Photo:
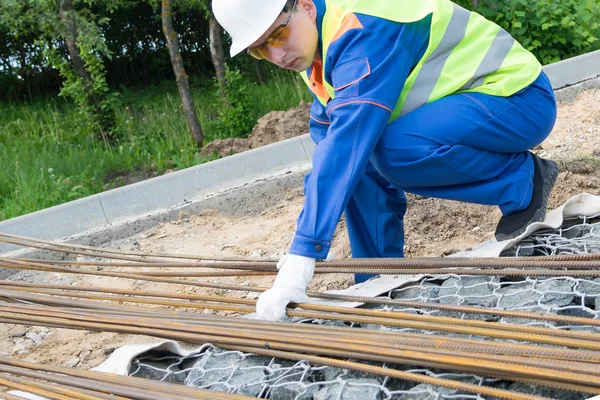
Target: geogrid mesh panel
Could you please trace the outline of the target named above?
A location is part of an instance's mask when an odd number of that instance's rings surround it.
[[[159,354],[147,354],[135,360],[130,375],[181,383],[191,386],[270,399],[321,400],[337,399],[468,400],[487,400],[481,396],[458,393],[454,390],[329,367],[311,365],[305,361],[293,362],[234,351],[225,351],[207,344],[200,354],[188,357]],[[433,303],[470,305],[509,310],[576,316],[600,319],[600,278],[592,279],[562,277],[536,278],[519,278],[458,275],[450,274],[446,276],[427,277],[413,285],[391,291],[386,297]],[[561,230],[539,232],[505,252],[503,256],[528,256],[600,252],[600,226],[599,217],[568,221]],[[583,400],[591,396],[581,394],[465,374],[396,365],[372,364],[432,376],[564,400]],[[597,327],[558,325],[552,322],[505,318],[432,310],[367,305],[368,308],[469,319],[475,319],[553,328],[599,332]],[[421,331],[409,328],[393,328],[365,324],[363,328],[417,332]],[[300,321],[299,322],[340,325],[338,321]],[[461,334],[436,332],[443,335],[469,337]],[[359,323],[350,325],[360,329]]]
[[[300,400],[319,399],[439,399],[485,400],[478,395],[456,395],[452,390],[417,384],[404,381],[325,366],[313,366],[305,361],[295,362],[233,351],[227,351],[209,345],[204,346],[200,354],[186,357],[156,353],[149,353],[135,360],[130,375],[202,388],[271,399],[296,399]],[[424,369],[408,369],[403,366],[395,365],[390,367],[435,377],[458,380],[475,384],[497,386],[500,381],[465,374],[437,373]]]

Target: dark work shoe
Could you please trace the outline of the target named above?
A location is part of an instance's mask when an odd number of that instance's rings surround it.
[[[495,236],[498,241],[502,241],[514,238],[523,233],[530,224],[541,221],[545,218],[548,201],[550,194],[558,176],[559,171],[556,163],[551,160],[543,159],[532,153],[534,160],[534,167],[533,192],[531,201],[527,209],[508,215],[502,217],[499,222],[495,232]]]

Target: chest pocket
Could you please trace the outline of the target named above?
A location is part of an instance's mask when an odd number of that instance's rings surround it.
[[[369,63],[367,58],[361,58],[359,59],[351,60],[335,68],[332,73],[332,80],[336,98],[337,97],[341,97],[350,98],[357,97],[359,93],[359,82],[369,76],[371,72]]]

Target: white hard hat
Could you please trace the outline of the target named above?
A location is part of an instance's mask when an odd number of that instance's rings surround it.
[[[232,57],[238,54],[260,38],[269,28],[281,13],[287,0],[212,0],[212,6],[213,14],[219,23],[229,34],[232,38],[232,45],[230,51]]]

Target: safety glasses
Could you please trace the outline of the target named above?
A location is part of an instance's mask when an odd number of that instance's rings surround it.
[[[281,48],[286,42],[290,36],[291,30],[288,25],[295,9],[297,0],[294,2],[289,15],[286,21],[275,29],[262,44],[253,47],[249,47],[247,50],[248,54],[257,59],[263,59],[268,58],[269,52],[267,46],[274,48]],[[285,8],[284,10],[281,12],[285,12]]]

